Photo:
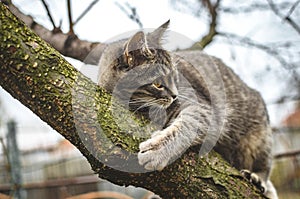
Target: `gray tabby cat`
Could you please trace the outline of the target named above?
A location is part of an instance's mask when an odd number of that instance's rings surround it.
[[[277,198],[276,191],[269,179],[272,157],[271,151],[272,145],[272,134],[265,105],[259,93],[249,87],[229,68],[224,65],[220,60],[206,55],[199,51],[181,51],[174,53],[164,50],[161,45],[161,39],[168,26],[169,21],[152,32],[147,34],[140,31],[128,39],[108,44],[100,60],[99,85],[115,95],[122,103],[127,104],[129,109],[138,115],[149,119],[157,125],[158,130],[152,133],[151,138],[141,143],[139,147],[140,151],[138,155],[139,163],[149,170],[161,170],[181,155],[192,145],[202,144],[201,153],[206,153],[212,148],[219,153],[233,166],[242,171],[245,176],[255,184],[270,198]]]

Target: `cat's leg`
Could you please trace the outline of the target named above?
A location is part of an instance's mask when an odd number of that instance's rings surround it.
[[[277,193],[275,188],[270,180],[266,180],[266,181],[261,178],[259,173],[254,173],[248,170],[241,170],[242,175],[254,185],[267,197],[270,199],[278,199]]]
[[[245,169],[240,171],[243,176],[254,185],[262,192],[264,193],[266,189],[266,184],[262,178],[256,173],[254,173],[249,170],[248,170]]]
[[[242,175],[247,179],[260,190],[266,196],[271,199],[278,199],[277,195],[276,190],[273,185],[269,178],[272,162],[272,148],[271,150],[272,142],[272,135],[271,128],[263,126],[261,130],[250,133],[243,138],[240,142],[239,148],[242,149],[238,152],[243,153],[238,156],[243,156],[244,160],[240,162],[237,168],[247,168],[242,170],[241,171]],[[250,145],[245,144],[250,142]],[[245,159],[249,160],[247,161]]]
[[[200,143],[201,137],[206,131],[208,127],[209,118],[206,118],[210,115],[208,106],[189,106],[181,111],[179,114],[168,127],[160,131],[154,132],[151,137],[151,138],[141,143],[139,146],[140,151],[138,155],[139,164],[144,166],[148,170],[161,170],[170,163],[178,158],[187,149],[196,142]]]

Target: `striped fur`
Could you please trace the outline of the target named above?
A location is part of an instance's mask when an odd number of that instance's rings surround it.
[[[138,32],[129,39],[119,41],[108,45],[100,60],[99,85],[108,90],[134,113],[147,118],[157,125],[157,131],[153,132],[150,138],[140,144],[140,151],[138,155],[139,163],[149,170],[161,170],[175,160],[191,146],[197,144],[201,145],[200,154],[203,155],[213,149],[220,153],[230,164],[240,170],[245,169],[258,174],[266,195],[271,198],[277,198],[275,189],[268,180],[272,159],[271,151],[272,143],[272,136],[268,116],[265,105],[259,93],[249,87],[230,69],[217,59],[198,51],[184,51],[173,53],[168,52],[161,47],[160,40],[168,25],[168,22],[151,33]]]

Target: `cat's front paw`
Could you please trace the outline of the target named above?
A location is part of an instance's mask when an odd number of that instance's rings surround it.
[[[169,155],[166,145],[165,147],[162,140],[164,139],[162,135],[159,135],[147,140],[144,142],[140,143],[139,147],[140,151],[138,154],[138,158],[139,164],[143,166],[147,170],[161,170],[165,167],[166,167],[170,159],[170,153]]]
[[[257,174],[252,172],[248,170],[241,170],[242,175],[254,185],[268,198],[271,199],[278,199],[278,196],[275,188],[270,180],[266,180],[268,181],[266,182],[260,178]]]
[[[262,193],[265,193],[266,189],[266,187],[265,183],[257,174],[252,172],[248,170],[243,170],[239,171],[241,172],[243,176],[259,189]]]

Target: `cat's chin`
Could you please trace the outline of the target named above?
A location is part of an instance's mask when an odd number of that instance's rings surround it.
[[[174,100],[171,100],[168,102],[157,105],[159,106],[156,107],[166,109],[170,107]]]

